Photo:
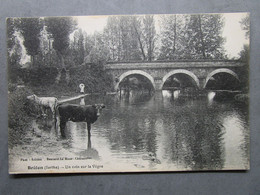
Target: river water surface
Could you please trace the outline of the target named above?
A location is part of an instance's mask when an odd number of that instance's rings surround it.
[[[91,137],[88,136],[87,127],[86,123],[80,123],[68,122],[65,133],[66,137],[62,138],[59,131],[55,126],[51,119],[38,119],[33,122],[33,130],[29,132],[27,138],[29,142],[21,147],[17,146],[10,150],[11,155],[11,159],[17,159],[34,156],[55,157],[69,156],[92,160],[103,166],[104,171],[167,171],[190,170],[214,170],[237,169],[249,169],[249,135],[248,112],[247,105],[239,104],[233,101],[218,102],[213,100],[213,95],[194,97],[178,97],[179,93],[167,91],[160,92],[153,95],[145,94],[138,92],[133,92],[127,95],[109,95],[101,97],[95,96],[87,96],[84,100],[86,104],[104,103],[106,106],[98,120],[92,126]],[[70,103],[75,103],[80,104],[80,99]]]

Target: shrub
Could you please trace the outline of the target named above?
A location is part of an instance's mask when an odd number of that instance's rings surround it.
[[[100,92],[111,91],[113,87],[112,88],[113,80],[112,82],[112,77],[106,73],[103,69],[99,68],[92,68],[94,67],[88,68],[87,66],[84,66],[80,67],[71,71],[71,75],[70,86],[74,88],[78,88],[78,86],[80,83],[84,83],[85,85],[85,89],[86,93],[96,92]]]
[[[31,90],[25,87],[13,86],[15,85],[9,84],[8,89],[8,117],[9,137],[9,141],[11,145],[21,143],[21,141],[27,130],[29,126],[29,122],[31,121],[33,114],[37,114],[38,110],[37,106],[26,98],[27,96],[33,94]]]
[[[21,69],[20,73],[19,77],[20,76],[25,83],[30,85],[31,86],[41,87],[43,85],[48,85],[46,86],[52,85],[55,81],[55,80],[57,73],[58,73],[56,68],[54,67],[43,67],[39,68],[28,68]]]
[[[26,85],[30,86],[30,88],[37,92],[38,95],[44,95],[53,96],[57,97],[63,95],[70,95],[79,92],[79,84],[84,82],[85,86],[85,93],[112,91],[113,89],[113,81],[111,76],[107,74],[103,67],[103,63],[96,64],[86,65],[75,67],[71,67],[69,70],[70,76],[70,80],[69,84],[66,83],[65,78],[65,73],[64,69],[61,73],[61,80],[59,84],[55,83],[55,79],[57,75],[58,71],[55,67],[26,68],[22,69],[19,73],[19,76],[23,81]]]

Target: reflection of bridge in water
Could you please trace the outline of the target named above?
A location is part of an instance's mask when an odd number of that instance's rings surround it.
[[[162,90],[165,83],[167,79],[174,75],[179,74],[183,74],[189,77],[196,88],[201,90],[205,89],[210,79],[212,79],[214,75],[221,73],[227,74],[234,78],[238,81],[240,81],[238,74],[241,69],[246,65],[242,61],[228,60],[214,60],[212,61],[186,61],[164,62],[137,62],[115,63],[108,63],[105,67],[108,73],[112,75],[114,82],[115,91],[119,89],[119,84],[127,77],[133,75],[141,75],[147,78],[151,83],[153,87],[156,91]]]

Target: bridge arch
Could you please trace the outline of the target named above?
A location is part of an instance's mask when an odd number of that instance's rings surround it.
[[[217,69],[208,74],[208,76],[206,78],[205,82],[203,86],[203,88],[204,90],[206,86],[211,77],[213,77],[215,74],[220,73],[227,73],[233,76],[239,81],[240,81],[240,80],[237,74],[233,71],[229,69],[225,68],[219,68],[221,69]]]
[[[198,87],[200,86],[199,84],[199,80],[197,76],[193,73],[190,71],[183,69],[177,69],[169,72],[163,77],[162,82],[160,89],[162,89],[165,82],[169,77],[175,74],[176,74],[180,73],[185,74],[192,78],[195,82],[196,83],[196,87],[200,88]]]
[[[119,85],[126,76],[127,78],[127,76],[136,74],[141,75],[145,77],[150,81],[154,88],[155,88],[155,84],[154,79],[151,75],[144,71],[140,70],[131,70],[126,72],[123,73],[123,75],[122,73],[118,79],[118,81],[115,86],[115,90],[118,90],[119,86]]]

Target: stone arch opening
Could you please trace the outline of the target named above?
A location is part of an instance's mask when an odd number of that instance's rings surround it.
[[[172,76],[178,74],[182,74],[186,75],[190,78],[191,78],[192,81],[196,88],[199,88],[200,84],[199,86],[199,80],[197,76],[193,73],[190,71],[183,69],[179,69],[171,71],[164,76],[162,80],[162,83],[160,89],[162,89],[167,79]]]
[[[154,78],[149,74],[141,70],[130,70],[132,71],[128,71],[120,75],[120,76],[117,80],[117,82],[115,86],[115,88],[116,92],[119,88],[120,83],[128,76],[133,75],[141,75],[148,79],[151,83],[154,89],[155,89],[155,85]]]
[[[205,82],[203,86],[203,89],[205,89],[211,80],[215,80],[214,76],[221,74],[227,74],[232,76],[233,80],[236,80],[239,84],[240,82],[240,80],[237,74],[233,71],[229,69],[223,68],[219,69],[217,69],[208,74],[208,76],[206,78]],[[225,82],[228,80],[224,79],[226,80],[223,79],[223,83],[225,80]]]

